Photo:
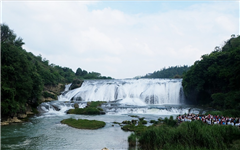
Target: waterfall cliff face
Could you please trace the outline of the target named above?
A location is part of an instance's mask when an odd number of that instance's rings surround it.
[[[68,101],[72,100],[79,101],[105,101],[110,102],[119,100],[121,103],[133,105],[161,104],[181,104],[184,100],[184,96],[182,88],[181,79],[137,79],[139,80],[133,79],[127,79],[123,80],[88,80],[84,81],[83,85],[79,88],[65,92],[59,96],[58,101]]]

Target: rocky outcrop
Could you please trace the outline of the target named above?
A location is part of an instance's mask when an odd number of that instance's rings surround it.
[[[6,117],[1,118],[1,125],[8,125],[12,123],[19,123],[24,122],[25,119],[29,116],[35,114],[32,109],[27,103],[26,106],[26,110],[27,111],[18,113],[14,114],[10,115],[12,116]]]
[[[64,92],[65,85],[60,83],[57,85],[52,85],[44,86],[44,89],[42,95],[42,102],[46,102],[54,100],[56,100],[58,95],[60,95],[63,90]]]
[[[79,108],[79,104],[78,103],[74,103],[74,108]]]
[[[27,104],[26,105],[26,115],[33,115],[34,113],[31,107]]]
[[[82,80],[77,79],[73,81],[69,89],[70,90],[71,90],[81,87],[81,86],[84,81]]]
[[[18,123],[23,122],[17,118],[19,117],[10,117],[5,121],[1,122],[1,125],[9,125],[11,123]]]
[[[19,114],[18,113],[17,118],[22,119],[26,118],[27,116],[27,114]]]

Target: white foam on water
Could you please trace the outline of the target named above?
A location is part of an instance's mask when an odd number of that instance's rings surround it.
[[[134,104],[139,106],[147,104],[169,104],[167,103],[179,104],[184,101],[184,97],[182,89],[181,79],[137,79],[139,80],[133,79],[126,80],[88,80],[84,81],[81,87],[67,92],[59,96],[58,99],[60,101],[68,101],[72,100],[81,101],[105,101],[109,102],[119,100],[123,100],[122,103],[129,104]]]
[[[181,105],[184,98],[182,90],[182,79],[131,79],[117,80],[113,79],[114,80],[85,80],[80,88],[69,90],[71,84],[65,85],[65,89],[63,93],[58,97],[58,101],[51,104],[49,104],[49,108],[46,107],[42,108],[45,116],[61,115],[65,115],[66,111],[73,108],[73,103],[70,105],[64,105],[65,101],[69,103],[71,101],[79,103],[79,107],[83,109],[86,105],[86,102],[93,101],[104,101],[111,102],[120,104],[120,108],[115,108],[107,109],[107,114],[125,114],[129,113],[156,114],[181,114],[188,113],[188,110],[178,109],[148,109],[147,106],[155,105],[154,106],[167,104],[172,105]],[[56,107],[61,110],[55,110]],[[81,102],[85,102],[85,104],[81,104]],[[124,108],[125,106],[130,108]]]
[[[130,105],[134,105],[137,106],[135,105],[140,106],[146,106],[147,104],[140,99],[138,98],[131,98],[127,97],[129,98],[125,98],[122,100],[118,102],[121,104]]]
[[[56,110],[50,103],[46,103],[44,104],[45,106],[42,105],[41,108],[44,112],[45,113],[41,114],[43,115],[38,117],[45,117],[58,116],[62,116],[66,115],[66,111],[70,109],[71,109],[75,108],[71,105],[67,106],[68,105],[58,105],[58,109],[60,110]],[[79,106],[83,107],[82,105]],[[47,106],[49,107],[46,107]]]
[[[197,114],[199,114],[199,111],[197,110],[190,110],[190,113],[189,111],[190,108],[168,108],[164,109],[152,108],[136,108],[132,107],[134,108],[115,108],[107,109],[107,114],[119,114],[117,115],[126,114],[141,114],[158,115],[175,115],[192,113]]]

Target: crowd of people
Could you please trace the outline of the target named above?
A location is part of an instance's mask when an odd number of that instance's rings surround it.
[[[210,125],[212,124],[229,125],[240,127],[240,118],[227,117],[216,115],[207,114],[209,115],[190,114],[184,114],[186,115],[181,115],[177,116],[178,122],[179,123],[186,121],[191,121],[189,122],[196,120],[200,120]]]

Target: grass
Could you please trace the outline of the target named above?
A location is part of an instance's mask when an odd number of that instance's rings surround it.
[[[107,102],[103,101],[91,101],[93,102],[88,102],[87,105],[87,107],[92,107],[97,108],[95,107],[102,106],[100,105]]]
[[[127,124],[120,128],[123,130],[126,131],[133,131],[138,135],[139,135],[144,131],[145,131],[147,127],[143,125],[148,123],[147,122],[147,121],[143,119],[145,118],[139,118],[139,120],[125,121],[121,122],[124,124]],[[139,123],[138,124],[138,125],[135,124]]]
[[[237,127],[231,126],[209,125],[205,124],[200,121],[195,121],[191,122],[182,122],[178,127],[173,127],[170,125],[162,124],[164,125],[148,128],[143,132],[139,136],[139,143],[142,149],[228,149],[234,146],[235,149],[240,148],[238,141],[233,144],[233,141],[240,139],[240,131]]]
[[[113,124],[116,124],[121,125],[121,123],[117,122],[113,122]]]
[[[81,114],[90,115],[94,115],[105,114],[105,113],[102,108],[100,108],[98,107],[102,105],[100,104],[107,103],[103,101],[91,101],[93,102],[88,102],[86,107],[85,108],[81,108],[69,109],[67,113],[70,114]]]
[[[82,114],[93,115],[100,114],[100,111],[98,109],[94,108],[77,108],[73,109],[70,109],[68,112],[68,114]]]
[[[61,121],[61,123],[66,124],[72,127],[80,129],[98,129],[103,127],[107,124],[105,122],[101,121],[94,120],[80,119],[77,120],[72,118],[68,118],[70,119],[65,119]]]
[[[156,120],[151,120],[152,125],[147,127],[143,125],[144,118],[140,118],[137,126],[131,123],[126,125],[122,127],[123,130],[128,131],[134,131],[128,138],[129,147],[135,147],[137,143],[138,149],[150,149],[157,150],[161,149],[168,150],[209,150],[207,149],[216,150],[221,150],[225,149],[234,150],[240,150],[240,131],[237,127],[233,126],[211,125],[206,124],[201,121],[184,122],[177,126],[177,120],[170,116],[170,118],[160,119]]]
[[[137,135],[135,133],[131,133],[131,134],[128,138],[128,142],[130,147],[136,146],[137,140]]]

